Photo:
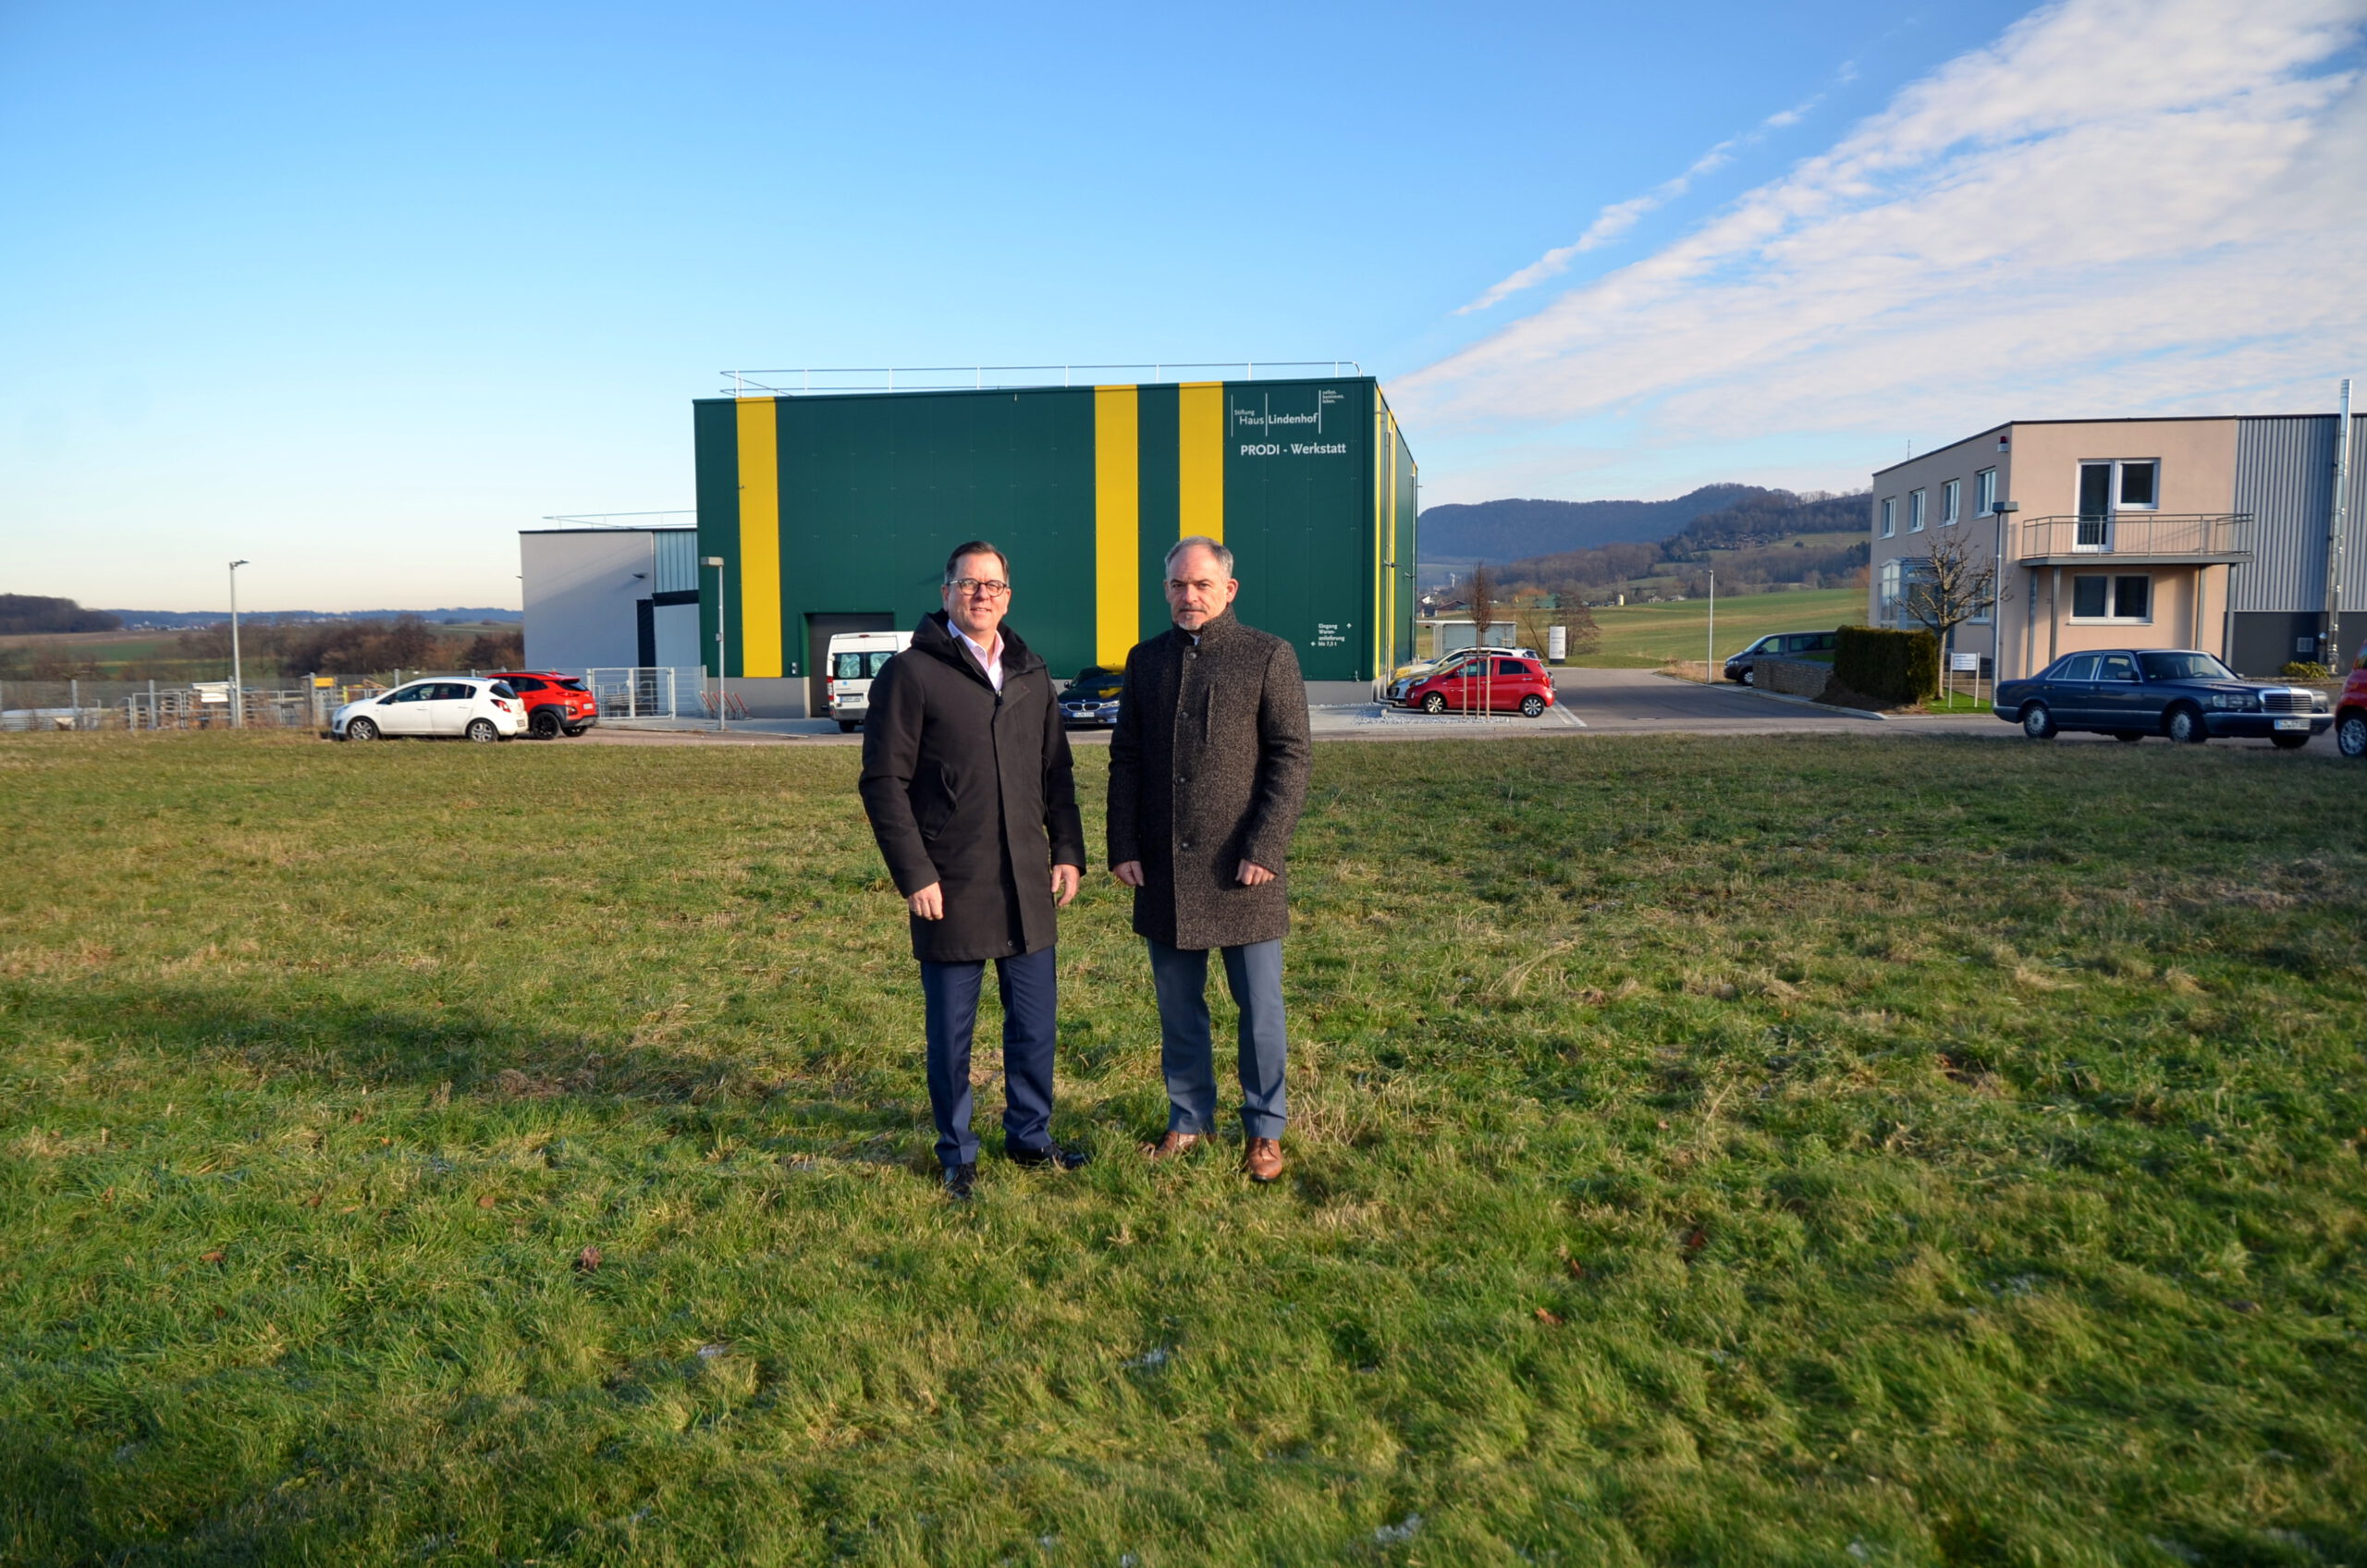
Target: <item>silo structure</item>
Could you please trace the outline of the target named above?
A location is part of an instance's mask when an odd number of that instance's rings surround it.
[[[694,402],[699,553],[726,562],[701,581],[704,645],[713,646],[720,577],[728,672],[754,713],[819,714],[822,651],[833,631],[908,629],[936,607],[946,551],[964,539],[988,538],[1010,554],[1014,592],[1009,622],[1063,679],[1092,664],[1116,668],[1134,643],[1167,627],[1160,563],[1178,537],[1209,534],[1235,552],[1241,619],[1294,642],[1315,702],[1360,702],[1413,647],[1417,467],[1377,382],[1367,375],[1317,378],[740,396]]]

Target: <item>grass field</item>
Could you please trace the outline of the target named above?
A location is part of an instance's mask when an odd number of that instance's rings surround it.
[[[1702,659],[1707,643],[1707,601],[1697,599],[1680,603],[1598,607],[1591,612],[1603,635],[1595,653],[1572,657],[1571,665],[1588,668],[1653,668],[1669,659]],[[1722,660],[1772,631],[1821,630],[1864,621],[1868,604],[1863,589],[1836,589],[1759,594],[1718,599],[1715,650]]]
[[[1073,1176],[987,1170],[975,1205],[954,1208],[932,1190],[916,987],[899,912],[857,815],[847,748],[333,747],[232,734],[0,738],[0,1563],[2367,1563],[2366,842],[2354,764],[2249,750],[1817,738],[1321,746],[1294,866],[1292,1171],[1253,1190],[1224,1154],[1154,1173],[1132,1151],[1163,1124],[1149,987],[1116,889],[1098,870],[1063,940],[1062,1133],[1098,1156]],[[1104,751],[1079,753],[1097,840]]]

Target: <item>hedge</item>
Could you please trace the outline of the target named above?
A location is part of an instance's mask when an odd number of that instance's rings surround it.
[[[1927,630],[1899,631],[1865,627],[1845,627],[1838,630],[1834,675],[1839,685],[1888,704],[1905,705],[1937,692],[1939,676],[1939,649],[1936,638]]]

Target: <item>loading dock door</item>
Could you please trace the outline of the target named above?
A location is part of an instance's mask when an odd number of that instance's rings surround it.
[[[844,632],[897,631],[893,615],[888,612],[809,612],[806,617],[808,640],[806,712],[809,717],[828,717],[828,711],[826,683],[828,678],[827,651],[830,636]]]

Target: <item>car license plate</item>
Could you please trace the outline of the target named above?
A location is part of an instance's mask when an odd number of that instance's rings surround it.
[[[2309,728],[2309,719],[2300,717],[2280,717],[2273,720],[2274,729],[2280,731],[2292,730],[2303,730]]]

